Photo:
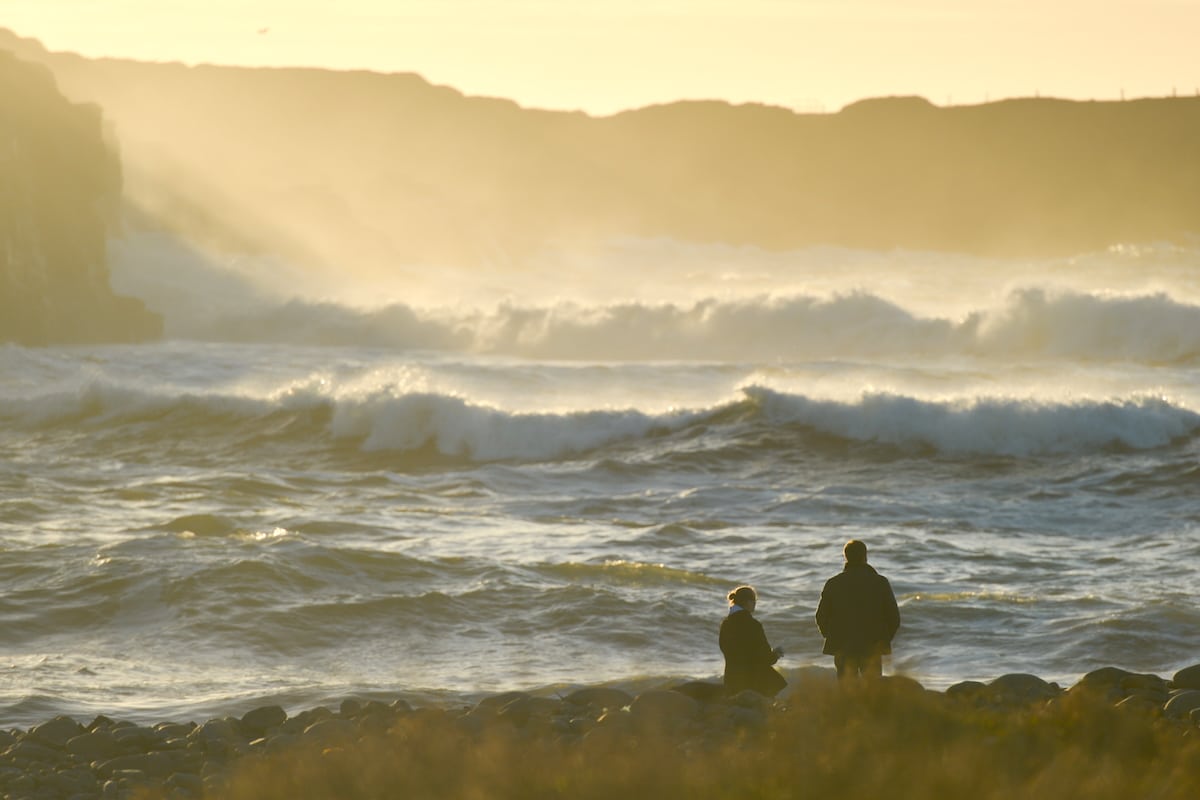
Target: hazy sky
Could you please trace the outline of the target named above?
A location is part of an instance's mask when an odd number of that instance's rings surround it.
[[[1036,95],[1086,99],[1195,94],[1200,87],[1200,0],[0,0],[0,26],[42,41],[51,49],[140,59],[251,65],[301,65],[411,72],[470,93],[510,97],[525,105],[602,113],[682,98],[719,98],[831,111],[860,98],[894,94],[921,94],[937,104],[977,103],[1006,97]]]

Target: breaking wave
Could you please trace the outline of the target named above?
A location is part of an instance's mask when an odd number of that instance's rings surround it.
[[[755,443],[756,447],[802,446],[811,436],[950,455],[1033,456],[1097,452],[1113,449],[1148,450],[1182,442],[1200,433],[1200,413],[1162,397],[1148,395],[1104,400],[1055,401],[982,396],[950,400],[934,400],[883,392],[866,392],[849,400],[824,399],[752,385],[743,387],[737,395],[695,408],[659,411],[601,408],[560,411],[528,411],[479,402],[463,396],[386,385],[367,390],[319,378],[260,394],[177,392],[104,380],[91,381],[77,390],[0,397],[0,421],[11,427],[103,430],[106,436],[171,441],[192,438],[258,447],[269,441],[333,447],[348,445],[361,452],[421,452],[470,461],[549,461],[591,453],[613,445],[633,447],[670,436],[715,435]]]
[[[1056,359],[1092,362],[1187,363],[1200,359],[1200,306],[1181,303],[1164,294],[1116,296],[1028,288],[1012,292],[1001,307],[971,313],[960,319],[922,317],[871,293],[855,292],[828,297],[799,296],[699,301],[689,305],[625,303],[588,307],[566,303],[543,307],[502,306],[490,312],[421,311],[401,304],[368,311],[330,303],[293,301],[264,310],[209,318],[175,331],[176,335],[205,341],[366,346],[572,360],[775,360],[779,359],[981,357],[992,359]]]

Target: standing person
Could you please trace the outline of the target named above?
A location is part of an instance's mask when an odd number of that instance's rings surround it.
[[[733,694],[749,689],[769,697],[775,696],[786,684],[786,680],[773,666],[782,655],[782,649],[769,646],[762,624],[752,616],[757,604],[757,592],[750,586],[741,586],[728,594],[729,612],[720,625],[719,644],[725,659],[724,685],[727,692]]]
[[[815,618],[820,632],[825,638],[823,653],[833,655],[839,679],[863,677],[876,678],[882,676],[882,656],[891,653],[891,642],[900,626],[900,615],[893,591],[888,580],[867,563],[867,547],[862,541],[850,540],[843,548],[845,564],[842,572],[828,580],[823,589]]]

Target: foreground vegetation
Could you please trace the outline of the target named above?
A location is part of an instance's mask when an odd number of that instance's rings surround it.
[[[736,800],[779,798],[1023,798],[1189,798],[1200,796],[1200,730],[1188,715],[1170,719],[1154,702],[1113,702],[1113,691],[1074,690],[1046,698],[1039,693],[927,692],[909,680],[897,679],[849,692],[823,681],[805,681],[773,706],[748,695],[729,701],[671,700],[664,691],[642,708],[609,709],[594,720],[582,712],[571,720],[563,718],[561,702],[519,695],[471,710],[424,710],[396,713],[391,724],[353,740],[304,743],[240,763],[215,795],[240,800],[319,798],[725,798]]]

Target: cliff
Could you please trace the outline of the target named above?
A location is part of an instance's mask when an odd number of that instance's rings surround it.
[[[119,161],[103,142],[100,110],[95,106],[70,104],[58,90],[47,68],[17,60],[11,53],[0,51],[0,341],[36,344],[139,340],[161,335],[161,319],[147,311],[138,300],[115,296],[110,289],[106,261],[107,222],[121,192]]]
[[[785,249],[824,244],[864,248],[906,248],[1002,255],[1069,254],[1121,243],[1186,239],[1200,230],[1200,97],[1094,103],[1030,99],[942,109],[916,97],[863,101],[834,114],[798,114],[777,107],[685,101],[603,117],[526,109],[506,100],[470,97],[412,75],[153,64],[56,54],[0,31],[0,43],[50,67],[69,97],[102,104],[121,141],[128,194],[148,218],[220,247],[261,249],[312,262],[386,271],[402,264],[461,263],[510,266],[538,248],[620,236],[650,236]]]

